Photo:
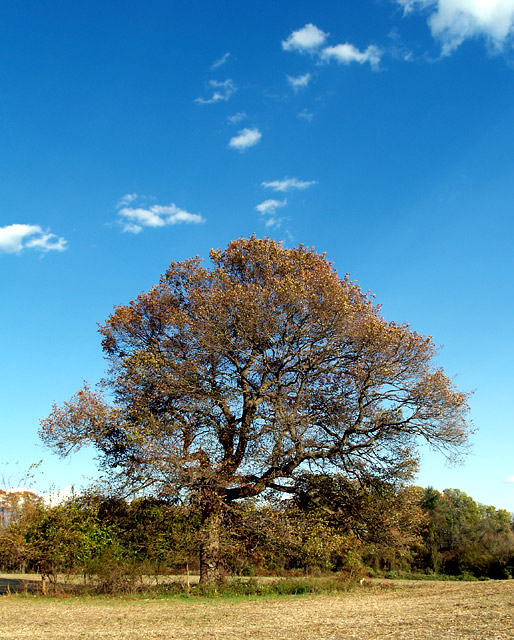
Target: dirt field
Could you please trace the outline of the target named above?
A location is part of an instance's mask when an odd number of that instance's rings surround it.
[[[180,600],[73,598],[48,600],[26,596],[0,596],[0,640],[68,639],[93,638],[97,640],[193,639],[198,640],[312,640],[339,639],[380,640],[384,639],[485,640],[514,639],[514,581],[492,582],[477,583],[427,583],[413,582],[400,585],[362,588],[353,593],[330,596],[317,596],[240,600]]]

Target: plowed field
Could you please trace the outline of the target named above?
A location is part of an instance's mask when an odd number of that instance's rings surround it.
[[[381,640],[385,639],[426,640],[514,640],[514,581],[459,583],[414,582],[363,587],[354,592],[327,596],[280,597],[272,598],[188,600],[72,598],[52,599],[10,595],[0,597],[0,640],[78,639],[113,640],[187,639],[208,640],[313,640],[336,639]]]

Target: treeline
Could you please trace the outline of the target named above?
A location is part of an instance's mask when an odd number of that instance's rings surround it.
[[[356,577],[392,571],[504,579],[514,575],[514,525],[508,512],[479,504],[456,488],[439,492],[431,488],[396,487],[381,483],[356,484],[341,476],[305,476],[294,498],[286,501],[241,501],[225,511],[220,527],[223,564],[227,574],[245,575],[340,571]],[[197,571],[199,564],[199,541],[201,537],[201,517],[194,503],[187,505],[147,498],[130,501],[89,496],[77,496],[62,504],[47,506],[35,495],[26,493],[21,497],[3,495],[3,522],[0,528],[0,567],[2,571],[38,572],[52,579],[56,574],[83,575],[85,580],[94,579],[115,590],[128,577],[136,575],[162,575]]]

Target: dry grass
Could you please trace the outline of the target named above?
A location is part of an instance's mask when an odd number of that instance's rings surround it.
[[[68,639],[93,638],[97,640],[148,640],[152,639],[239,640],[407,639],[412,640],[501,640],[514,638],[514,582],[491,582],[478,583],[413,583],[362,588],[353,593],[330,596],[207,600],[109,599],[91,598],[45,599],[26,596],[4,596],[0,598],[0,640]]]

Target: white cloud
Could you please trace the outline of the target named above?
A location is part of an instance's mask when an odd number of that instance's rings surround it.
[[[66,249],[67,242],[62,238],[60,238],[50,233],[43,233],[34,237],[27,242],[25,246],[28,248],[36,248],[45,252],[54,250],[58,251],[62,251]]]
[[[225,52],[220,58],[213,62],[211,66],[211,70],[214,70],[220,67],[225,64],[228,60],[230,56],[230,52]]]
[[[417,9],[424,10],[433,10],[430,14],[428,21],[433,37],[441,42],[443,55],[448,55],[460,45],[466,39],[479,36],[485,37],[489,43],[500,49],[514,33],[514,0],[396,0],[404,9],[404,13],[409,13]]]
[[[195,101],[200,104],[214,104],[219,102],[228,101],[232,95],[236,92],[237,89],[231,79],[228,79],[224,81],[209,80],[209,85],[213,90],[213,95],[209,98],[196,98]]]
[[[315,54],[320,60],[325,61],[335,60],[341,64],[349,64],[354,61],[363,64],[368,61],[373,68],[379,67],[382,51],[374,45],[369,45],[365,51],[361,51],[351,43],[339,44],[322,48],[329,34],[322,31],[314,25],[309,23],[303,28],[293,32],[286,41],[281,42],[284,50]],[[310,73],[296,77],[288,76],[288,80],[295,90],[307,86],[310,79]],[[401,3],[407,3],[416,0],[396,0]],[[404,10],[409,11],[408,6],[404,4]]]
[[[268,228],[279,228],[284,218],[275,216],[277,209],[284,207],[287,203],[287,199],[281,200],[269,199],[258,204],[255,208],[263,219],[264,225]]]
[[[141,232],[144,227],[156,228],[180,224],[199,224],[206,221],[201,215],[192,213],[180,208],[173,203],[167,206],[159,205],[143,206],[135,207],[123,206],[119,207],[118,214],[120,217],[120,221],[123,226],[123,231],[136,234]]]
[[[508,483],[513,483],[514,485],[514,475],[512,475],[508,477],[505,482]]]
[[[287,75],[287,79],[289,83],[295,91],[302,89],[307,87],[310,81],[311,77],[311,73],[306,73],[306,74],[295,77]]]
[[[272,199],[268,199],[257,205],[255,208],[261,215],[265,215],[274,214],[278,208],[284,207],[287,203],[287,199],[281,200]]]
[[[237,113],[230,116],[228,116],[227,120],[232,124],[237,124],[247,118],[247,116],[246,112],[237,112]]]
[[[324,32],[311,23],[308,23],[302,28],[291,33],[287,40],[282,41],[282,48],[287,51],[298,51],[304,53],[311,53],[323,45],[326,39],[329,34]]]
[[[237,135],[232,138],[229,142],[229,147],[239,150],[244,150],[257,144],[260,140],[262,136],[261,132],[256,128],[251,129],[245,128],[240,130]]]
[[[67,243],[65,239],[57,236],[47,231],[45,233],[39,225],[17,224],[13,224],[4,227],[0,227],[0,252],[9,253],[18,253],[25,249],[36,249],[43,252],[54,251],[62,251],[66,249]]]
[[[315,181],[301,181],[296,178],[283,178],[285,179],[266,182],[262,182],[261,186],[272,189],[275,191],[284,192],[289,191],[295,189],[301,190],[318,183]]]
[[[381,50],[371,44],[365,51],[361,51],[350,43],[346,43],[324,48],[320,55],[324,61],[334,60],[341,64],[349,64],[353,62],[357,62],[361,64],[368,62],[373,68],[377,68],[380,62],[380,58],[382,54]]]

